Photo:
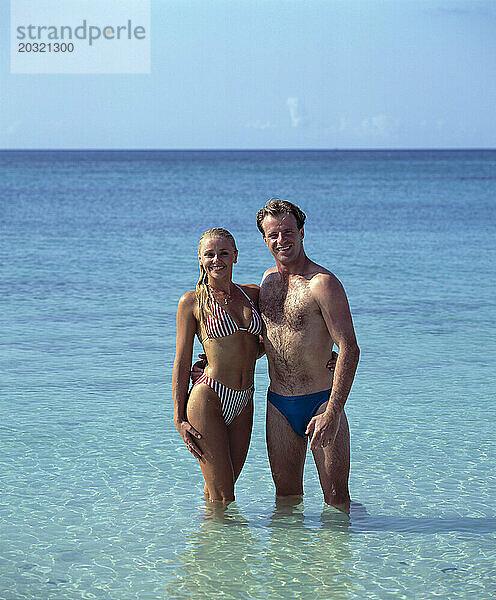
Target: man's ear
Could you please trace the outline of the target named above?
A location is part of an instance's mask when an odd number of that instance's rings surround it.
[[[301,238],[302,240],[304,237],[304,228],[303,226],[300,230]]]
[[[237,263],[238,254],[238,250],[236,250],[235,253],[234,263]]]

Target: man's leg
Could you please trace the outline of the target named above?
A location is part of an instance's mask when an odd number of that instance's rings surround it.
[[[320,447],[316,448],[313,452],[315,461],[318,471],[325,502],[344,512],[349,513],[350,507],[350,498],[348,486],[348,482],[350,465],[350,441],[348,424],[346,416],[343,410],[340,422],[340,426],[334,444],[331,444],[324,448]],[[324,412],[327,406],[327,402],[319,407],[315,414],[320,414]]]
[[[284,416],[268,401],[267,406],[267,419],[266,430],[268,454],[277,497],[303,495],[303,473],[307,444],[307,439],[295,433]]]

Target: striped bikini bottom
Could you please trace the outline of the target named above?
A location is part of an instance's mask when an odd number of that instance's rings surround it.
[[[197,385],[203,383],[209,386],[218,396],[220,400],[223,418],[228,427],[232,422],[243,410],[253,396],[254,390],[254,385],[245,390],[234,390],[217,381],[203,374],[194,384]]]

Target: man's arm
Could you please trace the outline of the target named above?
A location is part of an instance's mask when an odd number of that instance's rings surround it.
[[[207,366],[208,362],[207,361],[206,354],[202,353],[198,355],[199,360],[194,363],[191,370],[190,376],[193,386],[199,378],[203,375],[204,371]]]
[[[273,266],[275,267],[271,267],[265,271],[263,275],[261,280],[260,287],[261,287],[264,281],[269,274],[276,273],[277,271],[277,267]]]
[[[316,277],[312,287],[312,293],[320,309],[331,338],[338,347],[339,351],[335,369],[331,395],[325,412],[311,419],[306,432],[310,437],[310,446],[312,450],[319,445],[324,447],[333,443],[338,432],[341,415],[351,388],[358,363],[360,353],[356,338],[348,302],[344,288],[336,277],[331,274],[321,274]]]

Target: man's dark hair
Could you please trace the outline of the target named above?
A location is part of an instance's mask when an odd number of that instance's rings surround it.
[[[302,228],[306,219],[306,215],[299,207],[288,201],[274,197],[269,199],[265,206],[260,209],[257,213],[256,219],[258,228],[265,238],[265,234],[262,225],[262,221],[267,215],[276,216],[283,214],[291,214],[295,217],[298,229]]]

